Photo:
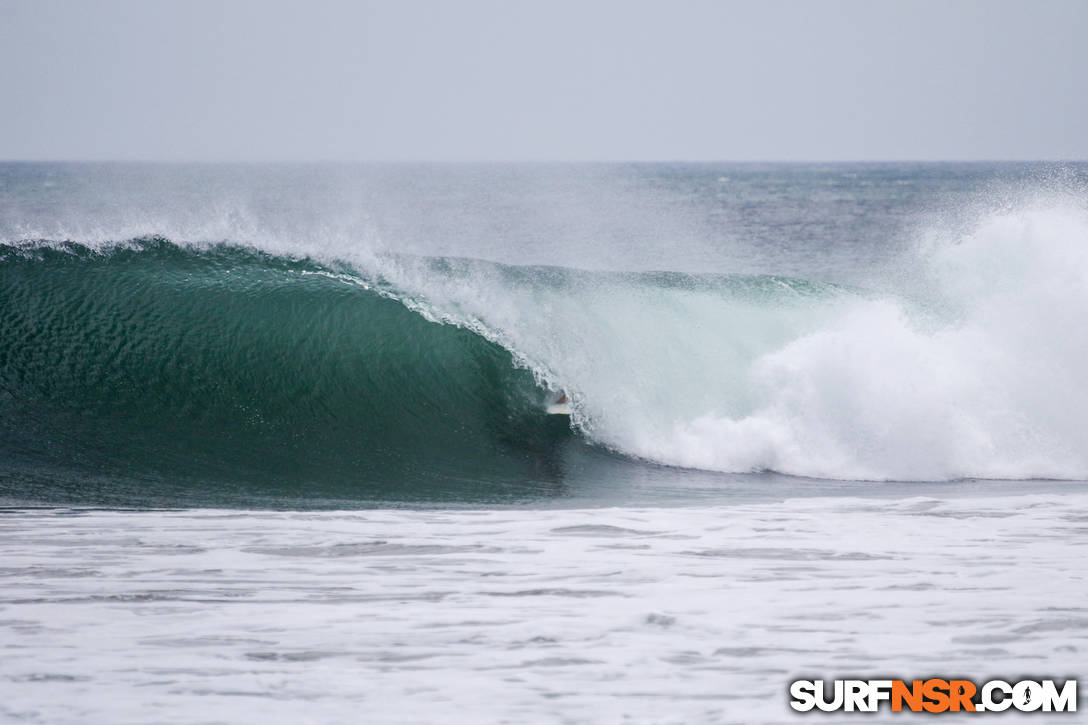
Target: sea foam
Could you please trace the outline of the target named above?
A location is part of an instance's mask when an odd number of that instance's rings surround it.
[[[454,323],[472,325],[510,349],[550,385],[567,389],[575,402],[575,423],[596,441],[626,454],[670,465],[725,471],[771,470],[805,476],[848,479],[1081,478],[1088,476],[1088,389],[1084,386],[1083,361],[1088,355],[1088,329],[1081,322],[1088,312],[1088,213],[1072,202],[1029,205],[984,216],[964,233],[919,245],[903,264],[913,282],[877,292],[765,277],[755,281],[627,274],[587,276],[561,272],[510,279],[491,266],[465,261],[439,276],[403,261],[387,272]]]

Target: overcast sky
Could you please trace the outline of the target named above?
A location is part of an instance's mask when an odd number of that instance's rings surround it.
[[[885,2],[879,0],[714,2],[708,1],[482,0],[359,2],[253,0],[0,0],[0,159],[305,160],[842,160],[891,159],[1088,159],[1088,4],[1085,0]]]

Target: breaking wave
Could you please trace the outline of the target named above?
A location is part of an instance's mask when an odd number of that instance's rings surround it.
[[[1088,220],[1082,208],[1053,205],[992,214],[957,238],[923,248],[898,286],[875,292],[782,277],[598,272],[554,267],[522,267],[462,258],[387,256],[351,263],[269,253],[255,246],[177,243],[157,236],[107,244],[31,241],[0,246],[0,442],[6,471],[66,471],[127,481],[214,482],[219,486],[306,486],[332,481],[397,498],[411,485],[456,496],[472,486],[537,486],[556,479],[556,449],[574,438],[595,449],[667,465],[731,472],[765,471],[835,479],[1088,478],[1088,393],[1083,368],[1088,348]],[[572,419],[545,414],[545,402],[560,389],[572,398]]]

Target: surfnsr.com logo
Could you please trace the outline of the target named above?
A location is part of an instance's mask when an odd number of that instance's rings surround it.
[[[790,684],[790,705],[795,711],[806,712],[813,711],[876,712],[885,704],[894,712],[907,711],[933,713],[956,712],[1001,712],[1012,709],[1023,712],[1075,712],[1077,708],[1077,679],[1066,680],[1059,686],[1055,680],[1024,680],[1012,683],[1000,679],[978,684],[968,680],[930,678],[923,680],[871,680],[849,679],[829,681],[819,680],[797,680]]]

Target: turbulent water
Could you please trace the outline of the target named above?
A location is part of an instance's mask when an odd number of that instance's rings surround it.
[[[1022,633],[1053,620],[1043,600],[1082,623],[1083,575],[1053,547],[1020,551],[1017,542],[1058,526],[1069,547],[1085,545],[1082,493],[1088,474],[1088,326],[1088,166],[939,164],[743,165],[248,166],[0,164],[0,503],[5,504],[1,612],[21,658],[5,660],[9,686],[83,682],[105,662],[104,691],[151,686],[164,709],[40,707],[24,698],[5,712],[30,719],[189,720],[224,692],[284,700],[301,716],[317,701],[336,719],[370,697],[315,685],[316,670],[385,677],[401,693],[387,719],[410,720],[411,703],[480,703],[481,689],[448,690],[461,669],[488,671],[491,656],[518,693],[480,713],[515,719],[620,717],[636,696],[663,703],[653,719],[787,717],[734,693],[785,692],[785,674],[822,667],[887,674],[894,664],[856,636],[846,650],[836,643],[904,582],[843,561],[891,560],[915,586],[929,565],[946,573],[960,537],[971,534],[970,555],[1061,576],[1028,598],[1006,577],[946,606],[922,594],[916,604],[927,617],[982,618],[970,640],[943,637],[935,624],[917,625],[942,660],[902,650],[910,667],[950,661],[969,675],[1005,650],[1066,671],[1084,650],[1083,626],[1061,626],[1065,643],[1043,646]],[[69,616],[102,622],[113,601],[127,613],[166,617],[113,652],[63,654]],[[764,610],[737,630],[737,612],[699,582],[706,569],[749,582],[746,601]],[[915,526],[914,505],[958,512],[925,520],[931,544],[884,550],[880,532]],[[184,661],[131,678],[120,674],[140,647],[180,642]],[[619,629],[579,619],[582,590],[624,601]],[[439,508],[442,513],[270,515],[261,510]],[[221,618],[205,633],[174,632],[191,610]],[[401,616],[348,626],[386,600],[406,605]],[[866,593],[832,602],[831,584],[802,584],[817,573]],[[556,620],[536,634],[521,602],[539,602]],[[1004,526],[1019,496],[1030,496],[1037,513]],[[552,545],[590,535],[612,542],[602,550]],[[547,415],[546,405],[563,391],[571,400],[571,417]],[[70,518],[58,506],[137,509]],[[296,624],[320,611],[341,612],[321,630]],[[173,546],[194,561],[174,570],[159,560]],[[838,531],[858,505],[868,511],[855,534]],[[259,619],[238,620],[234,600],[256,603]],[[409,644],[432,624],[442,647]],[[282,609],[264,606],[266,589],[288,591]],[[765,607],[782,596],[796,598],[796,612]],[[735,671],[718,692],[705,673]],[[814,517],[826,517],[830,530],[801,532]],[[585,506],[616,506],[604,524]],[[225,688],[202,683],[218,671],[234,682]],[[777,532],[809,538],[786,550]],[[491,591],[489,575],[520,584]],[[160,514],[159,507],[198,508],[200,513]],[[753,690],[753,672],[779,679]],[[623,682],[591,693],[586,682]]]
[[[975,679],[1083,676],[1088,620],[1083,562],[1088,496],[989,497],[982,501],[825,499],[701,508],[550,510],[313,512],[27,512],[5,522],[0,538],[5,657],[0,658],[0,717],[37,722],[395,722],[750,723],[788,720],[787,682],[797,678],[968,675]],[[1030,713],[1028,722],[1078,722],[1078,716]]]

